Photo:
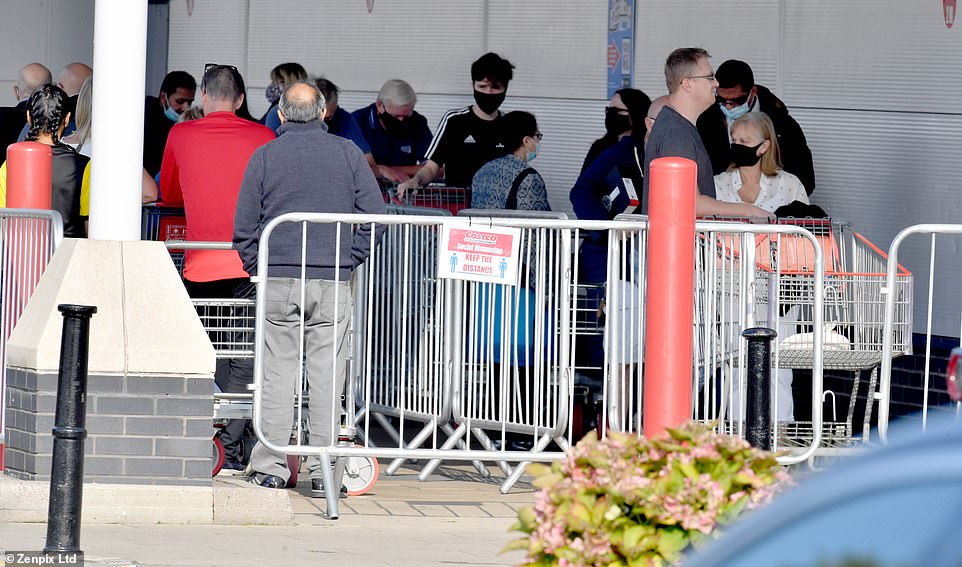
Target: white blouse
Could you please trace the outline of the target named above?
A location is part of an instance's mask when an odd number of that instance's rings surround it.
[[[799,201],[807,204],[811,203],[801,181],[794,175],[783,170],[779,170],[775,176],[762,175],[760,181],[760,191],[753,205],[772,213],[779,208],[794,201]],[[739,170],[735,169],[731,171],[726,171],[714,176],[716,199],[720,201],[739,203],[744,201],[739,193],[742,183]]]

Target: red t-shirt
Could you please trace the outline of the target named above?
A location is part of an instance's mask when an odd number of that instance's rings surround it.
[[[186,239],[190,241],[232,242],[234,217],[239,189],[249,160],[255,149],[276,138],[269,128],[238,117],[230,112],[214,112],[201,119],[177,124],[171,130],[164,152],[160,175],[160,199],[163,205],[183,206],[187,222]],[[248,277],[235,250],[214,251],[197,250],[186,252],[184,262],[184,278],[191,281],[202,282]]]

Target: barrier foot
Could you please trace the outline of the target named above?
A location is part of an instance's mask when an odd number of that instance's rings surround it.
[[[507,494],[520,478],[523,474],[525,469],[529,462],[519,462],[512,472],[500,487],[499,490],[502,494]],[[531,451],[533,453],[541,452],[545,449],[552,439],[549,435],[546,434],[540,438]]]
[[[471,462],[482,478],[486,478],[490,477],[490,473],[480,460],[473,460]],[[448,424],[441,425],[442,432],[449,436],[449,437],[455,435],[454,429]],[[457,442],[457,448],[464,450],[467,448],[467,445],[462,439]]]
[[[481,443],[485,450],[489,451],[494,450],[494,446],[488,435],[482,430],[478,428],[472,428],[472,431],[476,439]],[[511,475],[513,471],[512,467],[505,461],[497,461],[497,463],[502,472],[507,476]],[[483,472],[479,469],[479,473],[486,478],[490,476],[490,472],[482,464]]]
[[[406,447],[409,449],[415,449],[421,446],[426,439],[430,436],[433,430],[433,423],[428,422],[422,429]],[[394,475],[403,463],[409,459],[398,458],[393,461],[386,471],[386,474],[390,475]]]
[[[402,442],[398,431],[383,414],[377,413],[372,413],[372,414],[385,431],[398,447],[402,446]]]
[[[447,450],[453,448],[464,436],[467,430],[466,426],[460,424],[459,427],[452,431],[453,435],[447,439],[441,447],[442,450]],[[427,480],[434,471],[441,464],[441,459],[432,459],[426,464],[424,468],[418,476],[419,480],[423,481]]]
[[[327,506],[327,515],[329,519],[334,520],[339,519],[339,501],[340,487],[334,483],[334,471],[332,470],[330,453],[322,452],[319,456],[321,467],[322,482],[325,490],[325,498]],[[343,464],[341,470],[343,475]]]

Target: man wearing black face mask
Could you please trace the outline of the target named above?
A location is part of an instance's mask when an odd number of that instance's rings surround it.
[[[500,120],[501,114],[498,109],[504,101],[508,84],[513,77],[513,65],[507,60],[494,53],[487,53],[473,63],[471,69],[475,103],[468,107],[448,111],[442,118],[426,156],[426,161],[413,177],[398,185],[398,194],[401,198],[406,191],[429,183],[437,177],[441,167],[445,167],[445,184],[455,187],[469,187],[474,175],[482,165],[508,153]]]
[[[432,135],[425,118],[414,110],[417,98],[414,89],[407,82],[397,79],[385,81],[378,95],[376,102],[352,113],[365,139],[369,144],[376,166],[375,173],[377,177],[396,183],[406,181],[416,174],[431,142]]]

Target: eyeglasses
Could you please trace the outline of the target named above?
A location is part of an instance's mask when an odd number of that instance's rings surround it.
[[[543,134],[539,131],[532,136],[536,141],[540,142],[543,138]]]
[[[713,73],[711,74],[699,76],[689,76],[685,78],[692,79],[706,79],[710,81],[714,81],[715,80],[715,76]]]
[[[624,108],[615,107],[611,106],[609,106],[605,108],[606,115],[607,114],[615,113],[618,114],[622,114],[620,113],[628,114],[628,110]]]
[[[751,94],[750,92],[749,92],[741,96],[732,98],[725,98],[721,96],[716,94],[716,103],[727,106],[741,106],[747,102]]]

